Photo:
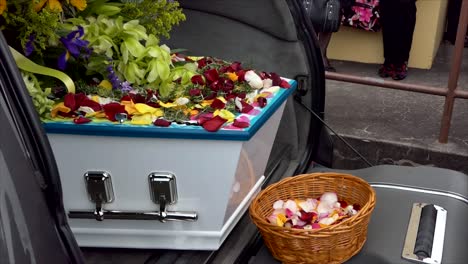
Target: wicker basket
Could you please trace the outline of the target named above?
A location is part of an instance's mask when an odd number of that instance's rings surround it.
[[[332,173],[315,173],[295,176],[284,179],[277,183],[271,185],[260,193],[252,202],[250,208],[250,215],[253,221],[259,229],[266,245],[274,257],[284,263],[343,263],[359,252],[366,241],[368,224],[375,205],[375,192],[367,182],[358,177],[346,174]],[[345,200],[352,204],[356,203],[362,206],[356,215],[337,224],[314,230],[303,230],[276,226],[268,222],[267,218],[273,211],[272,205],[276,200],[301,199],[313,197],[318,197],[325,192],[336,192],[340,200]]]

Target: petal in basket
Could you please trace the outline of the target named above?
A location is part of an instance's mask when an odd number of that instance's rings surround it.
[[[359,252],[366,241],[368,224],[376,202],[375,192],[367,182],[353,175],[336,173],[315,173],[289,177],[271,185],[260,193],[252,202],[250,209],[250,214],[253,221],[259,229],[265,243],[273,256],[284,263],[343,263]]]

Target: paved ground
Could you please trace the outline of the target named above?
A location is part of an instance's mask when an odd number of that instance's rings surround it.
[[[369,159],[374,163],[407,165],[422,164],[453,169],[468,173],[468,100],[457,99],[448,144],[441,144],[437,142],[444,103],[444,97],[407,92],[333,81],[327,81],[326,119],[335,130],[350,140]],[[440,49],[437,57],[431,70],[410,69],[408,78],[404,82],[414,83],[442,87],[446,87],[453,49],[453,45],[443,45]],[[362,76],[377,77],[376,72],[379,65],[335,61],[331,63],[336,67],[338,72]],[[366,166],[340,142],[336,142],[338,147],[335,156],[335,166],[341,168],[358,168]],[[468,49],[465,49],[462,69],[459,82],[459,88],[468,89]]]

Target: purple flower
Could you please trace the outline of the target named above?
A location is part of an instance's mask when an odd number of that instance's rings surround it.
[[[108,76],[107,76],[112,85],[113,89],[120,89],[122,84],[119,77],[117,75],[113,69],[113,67],[111,63],[106,69],[108,73]]]
[[[133,88],[128,81],[126,81],[122,83],[121,86],[121,91],[124,92],[128,92],[132,90],[133,90]]]
[[[28,41],[25,46],[25,54],[26,56],[30,56],[34,50],[35,48],[34,43],[36,35],[33,33],[29,35]]]
[[[76,58],[78,58],[83,50],[85,52],[85,56],[88,57],[91,52],[92,51],[88,48],[89,42],[84,40],[80,39],[84,34],[84,30],[82,26],[78,26],[78,30],[73,31],[69,33],[66,37],[61,37],[60,40],[66,49],[66,51],[59,56],[58,61],[58,65],[59,69],[64,70],[66,67],[66,63],[71,55]]]

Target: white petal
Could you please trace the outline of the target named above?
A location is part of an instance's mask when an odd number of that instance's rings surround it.
[[[86,106],[81,106],[78,108],[78,112],[79,111],[87,113],[92,113],[96,112],[91,108]]]
[[[263,88],[268,88],[272,87],[272,80],[270,79],[264,79],[263,82]]]
[[[187,98],[183,97],[180,98],[176,99],[175,103],[178,105],[184,105],[188,103],[189,102],[191,101]]]
[[[276,201],[273,205],[273,209],[277,210],[278,209],[282,209],[284,204],[284,201],[283,200],[280,200]]]
[[[296,214],[298,210],[297,206],[295,202],[296,201],[288,200],[284,205],[283,207],[286,209],[288,209],[294,214]]]
[[[259,89],[263,87],[263,81],[254,71],[250,70],[245,73],[244,79],[248,82],[251,87],[255,89]]]
[[[241,112],[243,107],[242,106],[241,99],[239,97],[236,97],[235,100],[235,105],[239,108],[239,112],[240,110]]]
[[[337,197],[336,193],[330,192],[326,192],[321,196],[320,201],[321,203],[325,203],[329,205],[331,207],[333,207],[336,202],[338,201],[338,197]]]

